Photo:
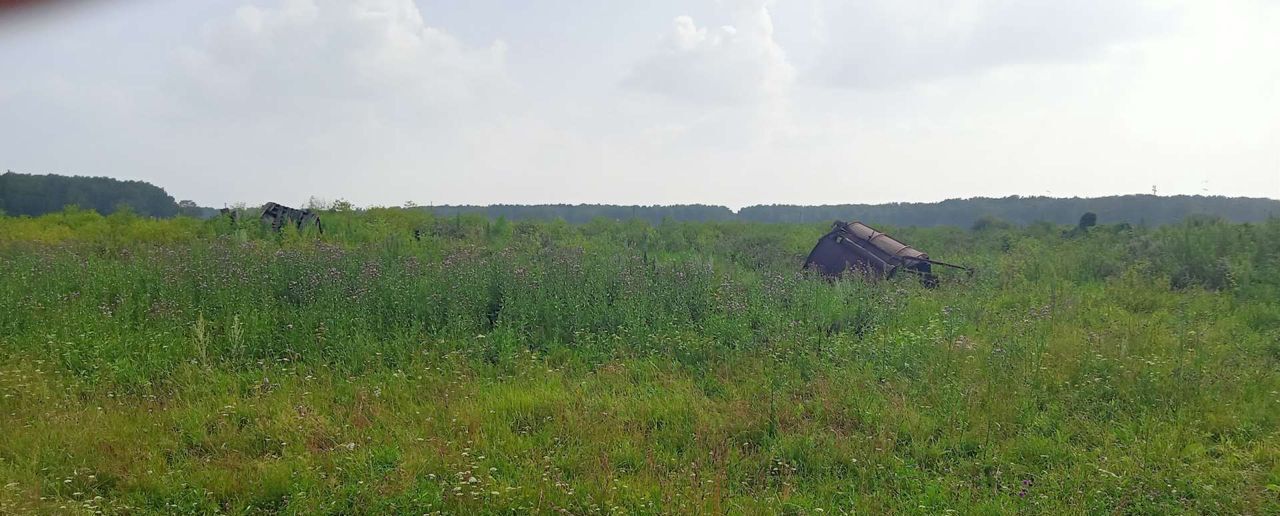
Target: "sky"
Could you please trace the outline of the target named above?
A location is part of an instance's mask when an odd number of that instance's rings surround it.
[[[518,203],[711,204],[727,205],[873,203],[1006,195],[1093,196],[1139,193],[1280,197],[1280,0],[949,0],[647,0],[446,1],[432,0],[83,0],[0,16],[0,170],[145,180],[206,206],[344,199],[363,206]]]

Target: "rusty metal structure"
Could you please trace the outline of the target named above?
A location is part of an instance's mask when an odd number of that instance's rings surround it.
[[[937,265],[965,270],[972,274],[973,270],[969,268],[932,260],[928,255],[860,222],[849,222],[835,221],[830,232],[821,237],[805,261],[803,269],[815,269],[828,278],[837,278],[849,270],[871,278],[888,279],[901,272],[917,275],[925,286],[934,287],[939,283],[932,266]]]
[[[239,214],[236,210],[229,208],[224,207],[224,208],[219,209],[219,216],[229,218],[233,225],[238,221]]]
[[[261,217],[262,222],[269,224],[273,231],[279,231],[285,223],[291,223],[301,230],[313,224],[322,235],[323,228],[318,214],[308,209],[299,210],[272,202],[268,202],[264,207]]]

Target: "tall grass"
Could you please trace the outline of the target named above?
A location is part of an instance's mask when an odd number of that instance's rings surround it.
[[[1280,220],[1251,225],[1199,220],[1158,228],[1099,227],[1084,235],[1057,228],[897,229],[894,234],[942,259],[977,266],[975,276],[952,275],[935,291],[908,281],[821,280],[799,272],[797,266],[824,226],[727,223],[514,223],[382,209],[325,214],[326,234],[269,233],[251,220],[155,220],[74,210],[38,218],[0,218],[0,396],[0,512],[206,513],[211,512],[782,512],[1059,513],[1272,512],[1280,510]]]

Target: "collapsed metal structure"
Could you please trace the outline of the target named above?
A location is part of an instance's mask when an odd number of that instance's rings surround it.
[[[965,270],[972,274],[972,269],[933,260],[928,255],[860,222],[849,222],[835,221],[830,232],[821,237],[805,261],[803,269],[815,268],[823,275],[830,278],[839,277],[848,270],[870,277],[885,279],[894,277],[899,271],[918,275],[925,287],[937,286],[938,280],[932,269],[933,264]]]
[[[321,234],[323,234],[323,228],[318,214],[308,209],[299,210],[272,202],[268,202],[264,207],[261,217],[262,222],[269,224],[273,231],[279,231],[286,222],[294,224],[300,230],[307,226],[314,225]]]

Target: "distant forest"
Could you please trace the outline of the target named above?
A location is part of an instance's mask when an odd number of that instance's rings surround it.
[[[701,205],[634,206],[622,205],[582,204],[513,205],[499,204],[486,206],[472,206],[474,205],[420,207],[438,215],[449,216],[473,214],[485,215],[491,218],[504,217],[509,220],[545,220],[562,219],[570,223],[585,223],[597,218],[621,220],[640,219],[656,224],[668,219],[679,221],[728,221],[739,220],[738,215],[725,206]]]
[[[0,175],[0,212],[9,215],[25,215],[34,216],[62,210],[65,206],[74,205],[103,214],[110,214],[125,206],[140,214],[155,217],[171,217],[178,214],[179,208],[175,200],[160,187],[141,181],[125,181],[104,177],[72,177],[57,175],[33,175],[10,172]]]
[[[1025,225],[1041,221],[1059,224],[1076,224],[1085,212],[1095,213],[1099,223],[1121,223],[1159,225],[1177,222],[1194,215],[1214,216],[1237,222],[1256,222],[1280,216],[1280,200],[1261,198],[1232,198],[1216,196],[1176,196],[1127,195],[1093,198],[1021,197],[954,199],[933,203],[850,204],[821,206],[763,205],[745,207],[736,213],[726,207],[705,205],[641,206],[593,205],[586,204],[459,206],[423,207],[438,215],[483,214],[491,218],[504,217],[510,220],[545,219],[562,219],[571,223],[584,223],[598,217],[613,219],[641,219],[655,224],[667,218],[683,221],[740,221],[786,223],[807,223],[840,220],[861,220],[869,223],[902,226],[970,226],[979,221]]]
[[[1095,213],[1100,224],[1117,223],[1160,225],[1177,222],[1194,215],[1207,215],[1237,222],[1254,222],[1280,216],[1280,200],[1242,197],[1125,195],[1094,198],[1021,197],[954,199],[933,203],[854,204],[817,206],[773,205],[748,206],[735,213],[727,207],[708,205],[632,206],[588,204],[508,205],[473,206],[469,205],[418,207],[441,216],[476,215],[512,220],[561,219],[571,223],[585,223],[595,219],[640,219],[656,224],[664,220],[687,221],[740,221],[786,223],[810,223],[837,220],[854,220],[898,226],[963,226],[1006,223],[1024,225],[1042,221],[1058,224],[1076,224],[1085,212]],[[201,218],[213,217],[218,211],[187,201],[177,202],[160,187],[141,181],[124,181],[103,177],[72,177],[56,175],[33,175],[10,172],[0,175],[0,214],[33,216],[58,211],[71,204],[107,215],[126,205],[141,215],[160,217],[183,215]]]
[[[1094,212],[1099,223],[1128,223],[1138,225],[1160,225],[1179,222],[1192,215],[1214,216],[1237,222],[1256,222],[1280,216],[1280,199],[1210,196],[1186,196],[1124,195],[1093,198],[1022,197],[951,199],[934,203],[895,203],[874,205],[858,204],[822,206],[792,206],[786,205],[754,206],[743,208],[738,215],[741,220],[765,222],[807,222],[825,220],[858,220],[902,226],[931,226],[948,225],[967,226],[981,219],[996,219],[1019,225],[1025,225],[1043,221],[1058,224],[1076,224],[1083,213]]]

